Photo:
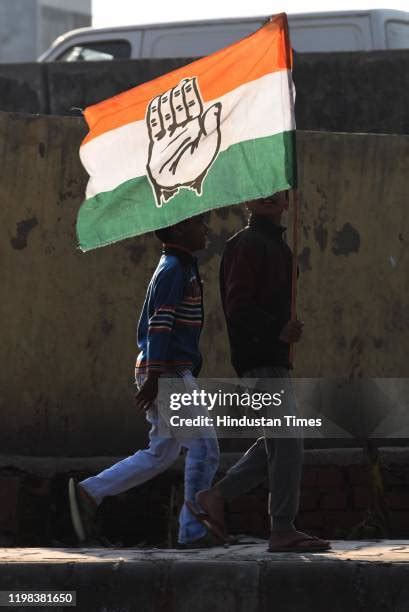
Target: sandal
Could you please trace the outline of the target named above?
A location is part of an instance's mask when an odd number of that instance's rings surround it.
[[[227,543],[226,536],[222,527],[218,522],[211,518],[209,514],[198,509],[191,501],[185,501],[186,505],[189,510],[197,520],[205,526],[221,543],[225,544]]]
[[[280,544],[274,545],[270,544],[268,548],[268,552],[295,552],[299,553],[308,552],[312,553],[317,552],[324,552],[330,550],[331,546],[330,542],[318,538],[314,536],[300,535],[301,536],[293,540],[286,545]]]

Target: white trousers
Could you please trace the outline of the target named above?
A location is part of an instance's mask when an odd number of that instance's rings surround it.
[[[155,406],[147,412],[147,419],[151,426],[149,433],[149,444],[146,449],[138,450],[135,454],[120,461],[97,475],[84,480],[80,484],[95,501],[99,505],[106,496],[112,496],[123,492],[146,482],[167,469],[176,461],[182,448],[186,448],[184,487],[184,497],[185,501],[195,502],[196,492],[210,487],[219,464],[219,447],[215,431],[211,428],[206,428],[206,437],[199,437],[188,439],[177,436],[177,428],[173,428],[169,436],[165,437],[159,435],[159,430],[164,431],[161,421],[162,417]],[[197,521],[184,504],[179,515],[179,543],[186,544],[195,541],[206,534],[206,528]],[[190,372],[184,372],[182,377],[187,392],[198,389],[196,380]]]

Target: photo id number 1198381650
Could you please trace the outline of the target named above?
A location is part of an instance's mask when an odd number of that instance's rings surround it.
[[[32,607],[44,606],[55,607],[56,605],[61,606],[76,606],[76,591],[46,591],[24,590],[13,590],[11,591],[0,591],[0,606],[13,607],[21,607],[22,605]]]

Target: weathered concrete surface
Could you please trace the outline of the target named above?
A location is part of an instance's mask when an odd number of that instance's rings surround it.
[[[409,345],[406,333],[406,323],[409,319],[409,303],[405,297],[409,291],[409,257],[408,244],[409,222],[405,176],[409,169],[409,139],[393,136],[377,136],[306,133],[296,140],[298,148],[302,236],[300,250],[299,311],[306,322],[304,337],[298,352],[297,373],[304,376],[346,376],[409,377],[409,363],[405,356]]]
[[[69,115],[72,107],[84,108],[169,72],[192,61],[188,58],[178,59],[126,60],[111,62],[96,62],[94,66],[86,66],[84,62],[71,63],[55,62],[46,64],[49,101],[49,113],[57,115]]]
[[[153,612],[165,610],[169,612],[208,612],[267,612],[273,609],[278,612],[329,612],[367,612],[407,612],[409,597],[409,541],[383,541],[366,542],[333,541],[333,551],[320,554],[270,554],[266,552],[266,543],[242,544],[233,547],[194,551],[115,549],[0,549],[1,590],[32,589],[77,591],[77,610],[84,612]]]
[[[18,64],[8,64],[0,63],[0,92],[1,102],[0,107],[2,111],[6,111],[14,113],[26,113],[35,114],[44,113],[48,104],[46,80],[47,76],[46,71],[47,70],[43,64],[24,63]]]
[[[117,455],[130,453],[144,442],[146,429],[143,418],[134,411],[132,399],[136,325],[147,285],[160,253],[160,245],[150,234],[82,255],[76,248],[75,222],[87,178],[78,158],[78,147],[86,130],[81,118],[29,117],[0,113],[0,211],[1,287],[0,318],[3,323],[0,356],[0,405],[3,417],[0,439],[2,453],[34,455]],[[406,377],[409,372],[407,332],[409,280],[409,214],[406,185],[409,172],[409,137],[298,132],[301,222],[300,245],[299,315],[306,321],[304,337],[297,349],[296,372],[299,376],[355,376]],[[227,238],[244,225],[245,217],[242,206],[218,210],[211,214],[209,244],[202,257],[206,297],[206,324],[202,338],[204,361],[203,376],[232,376],[228,346],[218,289],[219,258]]]
[[[405,50],[394,51],[321,53],[295,54],[293,76],[297,91],[296,106],[297,129],[310,130],[405,134],[409,133],[408,93],[409,89],[409,53]]]
[[[355,132],[409,134],[408,98],[409,94],[409,50],[389,50],[385,51],[294,54],[294,79],[297,91],[296,118],[298,129]],[[111,62],[46,63],[41,66],[35,64],[19,66],[0,65],[0,110],[6,111],[67,115],[73,114],[72,107],[82,108],[117,94],[190,62],[189,58],[173,59],[127,60]],[[44,72],[44,80],[33,80],[40,67]],[[36,96],[22,96],[22,90],[32,92]]]

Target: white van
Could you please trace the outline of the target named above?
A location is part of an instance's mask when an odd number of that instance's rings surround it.
[[[71,31],[57,38],[51,47],[38,58],[40,62],[62,61],[66,62],[128,59],[174,58],[181,57],[193,58],[207,55],[244,37],[258,29],[265,21],[266,17],[225,19],[107,28],[84,28]],[[292,48],[299,52],[363,51],[404,48],[409,48],[409,12],[390,10],[367,10],[363,11],[327,12],[296,14],[288,15]]]

